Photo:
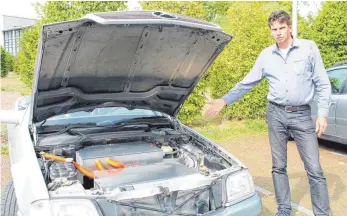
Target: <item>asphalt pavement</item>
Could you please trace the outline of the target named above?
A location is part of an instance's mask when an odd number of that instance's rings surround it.
[[[252,138],[246,137],[235,140],[231,140],[221,144],[227,149],[247,166],[251,172],[255,183],[257,192],[261,195],[263,204],[263,216],[274,215],[277,211],[271,172],[271,168],[272,164],[270,147],[267,136],[261,135],[257,135]],[[327,179],[331,208],[331,216],[347,216],[347,145],[343,145],[335,143],[319,140],[321,164]],[[308,180],[303,163],[300,158],[295,142],[292,141],[288,143],[288,172],[291,190],[291,195],[293,211],[292,215],[313,215]]]

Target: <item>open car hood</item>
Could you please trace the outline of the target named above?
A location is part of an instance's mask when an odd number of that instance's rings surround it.
[[[151,11],[132,11],[130,12],[112,12],[89,14],[82,19],[60,23],[44,25],[41,34],[37,59],[33,90],[32,117],[33,122],[38,122],[59,114],[84,110],[91,110],[97,107],[116,106],[126,107],[131,109],[136,108],[148,109],[162,112],[172,116],[176,115],[184,102],[206,70],[231,39],[230,35],[223,33],[220,27],[204,21],[178,15]]]

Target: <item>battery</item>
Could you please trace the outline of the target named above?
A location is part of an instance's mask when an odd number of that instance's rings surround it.
[[[112,144],[86,147],[76,152],[76,162],[80,164],[90,170],[97,170],[95,162],[98,159],[104,165],[107,170],[112,168],[105,162],[105,158],[111,158],[121,162],[129,166],[135,166],[155,163],[160,162],[164,159],[165,152],[155,145],[144,141],[140,141],[136,142],[133,142],[117,144]]]

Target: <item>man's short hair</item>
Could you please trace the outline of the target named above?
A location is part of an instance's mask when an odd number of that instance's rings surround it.
[[[276,21],[279,21],[281,23],[286,22],[288,25],[289,27],[291,24],[291,19],[289,15],[286,11],[282,10],[280,10],[272,12],[269,18],[268,19],[268,24],[270,28],[271,26],[271,24]]]

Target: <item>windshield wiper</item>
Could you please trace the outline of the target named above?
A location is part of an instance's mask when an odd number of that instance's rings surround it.
[[[139,117],[128,119],[131,120],[135,120],[150,119],[167,119],[167,117],[165,116],[146,116],[144,117]]]
[[[45,126],[49,128],[53,127],[55,129],[51,130],[47,129],[45,130],[42,126],[38,132],[42,134],[43,133],[48,133],[47,136],[55,135],[59,135],[69,131],[72,129],[83,128],[110,128],[114,129],[133,125],[137,126],[141,123],[141,125],[150,125],[150,123],[148,122],[141,122],[142,119],[143,120],[147,120],[154,119],[159,120],[163,119],[164,120],[168,120],[168,118],[164,116],[149,116],[145,117],[138,117],[127,119],[116,120],[112,121],[108,120],[96,123],[90,123],[78,124],[66,125],[59,127],[49,126]],[[63,128],[61,130],[57,129],[59,128]],[[46,135],[42,135],[43,137]],[[137,125],[134,124],[137,123]]]
[[[106,127],[110,126],[110,127],[119,125],[120,124],[128,125],[136,122],[136,123],[141,120],[149,120],[153,119],[158,120],[168,120],[168,118],[164,116],[148,116],[146,117],[138,117],[127,119],[116,120],[112,121],[108,120],[95,124],[98,126]],[[144,122],[147,124],[148,124],[148,122]]]
[[[66,126],[65,125],[63,129],[59,130],[48,131],[42,130],[44,131],[39,131],[39,133],[46,132],[44,133],[49,133],[41,135],[42,137],[55,135],[59,135],[69,131],[71,131],[71,129],[80,129],[78,128],[93,129],[111,128],[113,129],[120,128],[128,126],[132,126],[133,124],[125,121],[122,121],[114,124],[103,124],[105,125],[99,124],[94,124],[96,123],[88,124],[75,124]],[[133,126],[138,126],[138,124],[136,125]],[[140,124],[143,125],[145,124]]]
[[[165,210],[154,208],[138,205],[131,202],[124,202],[112,200],[110,199],[106,201],[113,203],[114,203],[117,205],[125,206],[130,207],[148,210],[150,211],[154,211],[163,213],[164,215],[171,216],[177,215],[192,216],[196,214],[175,213],[177,210],[181,208],[191,200],[197,197],[214,186],[216,183],[221,177],[221,176],[216,179],[210,184],[197,192],[193,191],[193,195],[188,198],[183,202],[171,210]]]

